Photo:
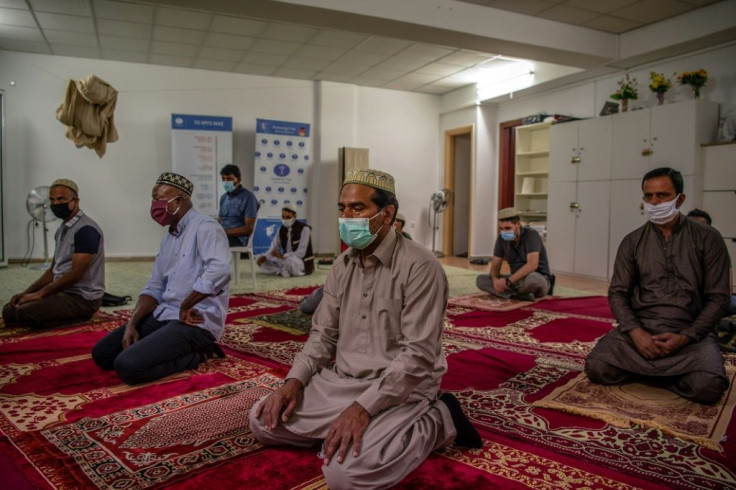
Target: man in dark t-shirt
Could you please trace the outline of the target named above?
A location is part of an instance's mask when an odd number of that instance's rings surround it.
[[[77,184],[69,179],[58,179],[50,186],[49,197],[51,212],[63,221],[55,235],[56,246],[51,266],[41,277],[22,292],[13,296],[2,312],[6,325],[16,324],[41,329],[87,320],[99,309],[104,291],[104,241],[102,232],[98,224],[80,210]]]
[[[478,288],[499,297],[529,301],[546,296],[550,289],[550,271],[545,247],[538,232],[530,227],[521,227],[520,212],[512,208],[506,208],[499,211],[499,235],[495,245],[489,275],[478,275],[476,283]],[[501,267],[504,260],[508,262],[511,274],[507,275],[501,275]]]

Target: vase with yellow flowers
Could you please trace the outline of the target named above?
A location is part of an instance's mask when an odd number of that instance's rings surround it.
[[[707,71],[703,69],[698,70],[681,72],[677,77],[678,82],[682,85],[688,85],[693,89],[695,98],[698,99],[700,96],[700,89],[707,83],[708,77]]]
[[[638,83],[635,77],[630,77],[627,73],[624,78],[618,81],[618,90],[610,96],[612,99],[621,101],[622,112],[627,112],[628,108],[628,100],[634,100],[638,99],[638,91],[637,89]]]
[[[656,95],[658,101],[658,105],[662,105],[664,101],[664,95],[672,86],[671,80],[667,78],[661,73],[650,71],[650,82],[649,87]]]

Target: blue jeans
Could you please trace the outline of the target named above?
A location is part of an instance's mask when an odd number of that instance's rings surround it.
[[[129,384],[139,384],[156,380],[172,374],[195,368],[203,361],[207,359],[207,354],[215,340],[210,332],[202,328],[189,326],[177,320],[159,321],[151,313],[138,325],[139,340],[123,350],[122,341],[127,324],[122,325],[99,341],[92,349],[92,356],[96,364],[104,370],[115,370],[120,379]]]

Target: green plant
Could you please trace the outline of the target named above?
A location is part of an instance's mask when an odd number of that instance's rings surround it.
[[[618,81],[619,89],[614,93],[610,97],[615,100],[626,100],[630,99],[634,100],[638,99],[638,89],[637,91],[638,83],[635,77],[630,77],[627,73],[624,78]]]
[[[700,94],[700,89],[707,83],[708,77],[707,71],[704,69],[697,70],[688,72],[687,71],[680,73],[677,77],[678,82],[682,85],[687,85],[692,87],[696,98],[699,98]]]
[[[663,93],[668,91],[672,87],[672,83],[670,79],[666,78],[663,73],[657,73],[653,71],[650,71],[650,82],[649,87],[652,92],[659,93]]]

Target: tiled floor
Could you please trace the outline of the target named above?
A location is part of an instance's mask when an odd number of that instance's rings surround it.
[[[566,275],[556,274],[556,285],[574,289],[588,292],[592,295],[607,295],[608,287],[608,282],[592,279]],[[485,272],[489,271],[490,265],[475,265],[470,263],[468,258],[449,256],[438,259],[441,263],[446,265]]]

